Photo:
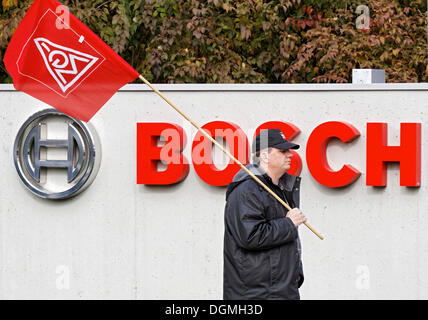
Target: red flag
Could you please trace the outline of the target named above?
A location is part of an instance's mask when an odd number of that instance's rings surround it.
[[[57,1],[53,0],[35,0],[16,30],[9,44],[4,59],[5,66],[13,78],[15,88],[24,92],[40,100],[75,118],[87,121],[104,105],[119,88],[136,78],[140,75],[107,45]]]

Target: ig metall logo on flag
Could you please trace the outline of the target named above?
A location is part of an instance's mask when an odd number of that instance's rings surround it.
[[[90,185],[94,179],[100,166],[101,154],[100,144],[95,130],[91,125],[75,119],[55,109],[46,109],[32,115],[21,127],[16,137],[14,145],[14,163],[19,176],[24,184],[33,194],[46,199],[65,199],[76,195]]]
[[[17,61],[18,72],[23,76],[26,76],[44,85],[62,97],[65,98],[74,90],[96,69],[100,66],[105,59],[91,44],[87,42],[84,36],[80,35],[70,27],[63,30],[59,30],[55,27],[59,17],[50,9],[47,9],[39,21],[36,28],[26,42],[21,51]],[[25,57],[32,56],[33,63],[25,63]],[[46,29],[55,31],[47,34]]]
[[[89,121],[102,106],[123,86],[141,76],[131,66],[56,0],[34,0],[24,17],[19,24],[11,38],[3,59],[5,67],[13,79],[14,87],[79,120]]]

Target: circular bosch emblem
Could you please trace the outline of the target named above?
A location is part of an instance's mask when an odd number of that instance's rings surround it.
[[[74,196],[90,185],[98,171],[101,159],[100,145],[94,128],[55,109],[46,109],[31,116],[21,127],[16,137],[14,145],[14,162],[19,176],[24,184],[31,192],[40,197],[50,199],[64,199]]]

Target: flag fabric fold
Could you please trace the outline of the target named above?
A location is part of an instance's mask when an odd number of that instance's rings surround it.
[[[88,122],[98,110],[124,85],[140,76],[133,68],[63,6],[55,0],[35,0],[20,23],[11,39],[4,58],[4,62],[7,70],[13,78],[14,87],[46,103],[75,118]]]

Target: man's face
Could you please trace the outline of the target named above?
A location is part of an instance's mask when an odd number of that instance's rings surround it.
[[[291,165],[291,159],[293,155],[288,149],[286,150],[279,149],[275,148],[271,148],[267,155],[268,159],[268,165],[269,169],[276,171],[281,171],[285,172],[289,170]]]

